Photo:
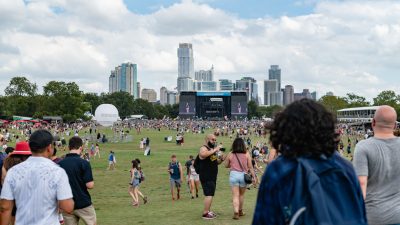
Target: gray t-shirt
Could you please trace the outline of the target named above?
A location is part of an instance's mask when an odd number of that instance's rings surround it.
[[[353,165],[358,176],[368,176],[367,190],[365,203],[367,212],[368,224],[372,225],[395,224],[400,223],[400,138],[382,139],[372,137],[368,139],[360,141],[356,146],[355,149]]]

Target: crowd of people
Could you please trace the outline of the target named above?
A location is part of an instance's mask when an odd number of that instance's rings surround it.
[[[400,209],[397,205],[400,199],[400,169],[398,162],[400,156],[398,132],[395,133],[397,114],[391,106],[380,106],[376,112],[370,129],[359,129],[343,124],[336,124],[335,117],[321,105],[313,101],[304,99],[293,103],[277,114],[272,122],[255,120],[243,121],[139,120],[120,124],[112,128],[114,133],[124,136],[134,129],[139,137],[143,129],[159,131],[164,128],[176,133],[176,144],[183,145],[185,134],[190,133],[205,136],[204,144],[199,146],[198,155],[190,155],[183,165],[175,154],[171,155],[167,168],[170,184],[171,199],[175,201],[181,199],[183,181],[187,183],[191,199],[199,198],[201,189],[204,197],[202,219],[216,219],[218,214],[211,209],[216,192],[219,164],[228,168],[232,202],[232,219],[237,220],[246,215],[244,207],[246,189],[258,188],[258,195],[252,224],[400,224]],[[86,224],[96,224],[96,214],[88,190],[93,189],[94,185],[90,159],[101,158],[99,143],[108,141],[91,122],[71,124],[45,124],[41,127],[32,127],[27,124],[16,124],[1,130],[0,140],[4,153],[0,154],[1,178],[1,209],[0,224],[79,224],[80,219]],[[140,184],[147,179],[137,157],[131,161],[130,176],[128,191],[133,208],[147,203],[149,198],[140,191]],[[150,138],[142,137],[138,147],[150,156]],[[110,151],[108,158],[108,170],[114,170],[116,166],[115,151]],[[217,139],[222,136],[232,139],[232,146],[223,146]],[[61,158],[57,157],[56,149],[66,151],[67,145],[69,151]],[[12,141],[17,142],[14,148],[6,144]],[[259,141],[267,137],[269,132],[269,141]],[[204,134],[208,130],[214,130],[209,134]]]

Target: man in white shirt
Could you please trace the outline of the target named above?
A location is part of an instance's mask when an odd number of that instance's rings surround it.
[[[1,225],[6,225],[10,224],[11,214],[14,204],[17,206],[16,218],[16,224],[43,225],[59,225],[58,212],[59,208],[67,213],[72,213],[74,208],[73,196],[66,172],[56,164],[49,159],[53,153],[53,138],[50,132],[43,130],[37,130],[31,136],[29,142],[32,154],[27,160],[11,168],[7,173],[1,194],[1,216],[2,218]]]

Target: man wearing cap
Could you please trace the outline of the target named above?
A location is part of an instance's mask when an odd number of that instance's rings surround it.
[[[14,204],[17,208],[16,217],[16,224],[40,225],[44,224],[49,225],[59,225],[58,212],[59,208],[65,212],[72,213],[74,206],[72,193],[66,172],[50,160],[53,150],[53,138],[50,132],[43,130],[37,130],[30,136],[29,144],[32,154],[27,160],[11,168],[7,173],[1,194],[1,214],[2,219],[1,224],[6,225],[10,224],[11,214]]]
[[[75,204],[74,210],[72,214],[63,213],[64,220],[66,225],[78,225],[81,218],[86,225],[96,225],[96,213],[91,201],[91,197],[87,189],[91,189],[94,187],[94,183],[90,163],[80,157],[82,150],[83,142],[80,137],[74,136],[69,141],[69,145],[70,153],[66,155],[64,159],[59,162],[59,164],[66,172],[68,176],[70,185],[72,189],[73,197]]]

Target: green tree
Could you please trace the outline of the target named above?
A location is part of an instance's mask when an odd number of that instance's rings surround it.
[[[26,77],[13,77],[10,81],[9,86],[6,87],[5,91],[5,95],[8,96],[33,96],[37,94],[37,86],[35,83],[31,83]]]
[[[123,119],[133,114],[136,106],[135,107],[133,96],[132,96],[127,92],[119,91],[121,92],[116,92],[109,94],[102,93],[101,96],[102,103],[111,104],[115,106],[118,110],[119,114],[119,116]]]
[[[134,102],[135,109],[134,110],[134,114],[140,114],[145,115],[149,118],[156,118],[157,115],[156,114],[153,104],[147,101],[148,100],[140,99],[136,99]]]
[[[260,115],[258,115],[257,110],[258,106],[256,102],[254,101],[249,101],[248,104],[248,118],[250,119],[254,117],[260,117]]]
[[[346,108],[348,107],[348,103],[345,98],[336,96],[329,96],[325,95],[319,99],[319,102],[327,108],[328,110],[336,115],[337,111],[337,110],[341,109]]]
[[[46,111],[50,113],[50,115],[57,115],[62,116],[65,121],[73,121],[83,117],[84,112],[90,110],[85,107],[83,93],[75,82],[71,82],[67,83],[58,81],[51,81],[43,87],[46,109]]]
[[[397,108],[400,101],[400,96],[395,94],[395,92],[391,90],[388,90],[380,92],[377,97],[373,98],[374,105],[376,106],[383,105],[387,105]]]
[[[94,114],[95,111],[97,107],[101,104],[102,104],[102,97],[98,95],[95,93],[84,93],[83,97],[83,101],[89,104],[89,108],[91,113]]]
[[[359,96],[353,93],[347,93],[346,97],[344,99],[347,101],[348,105],[347,107],[351,108],[352,107],[361,107],[368,106],[371,104],[367,101],[366,101],[365,97]]]

